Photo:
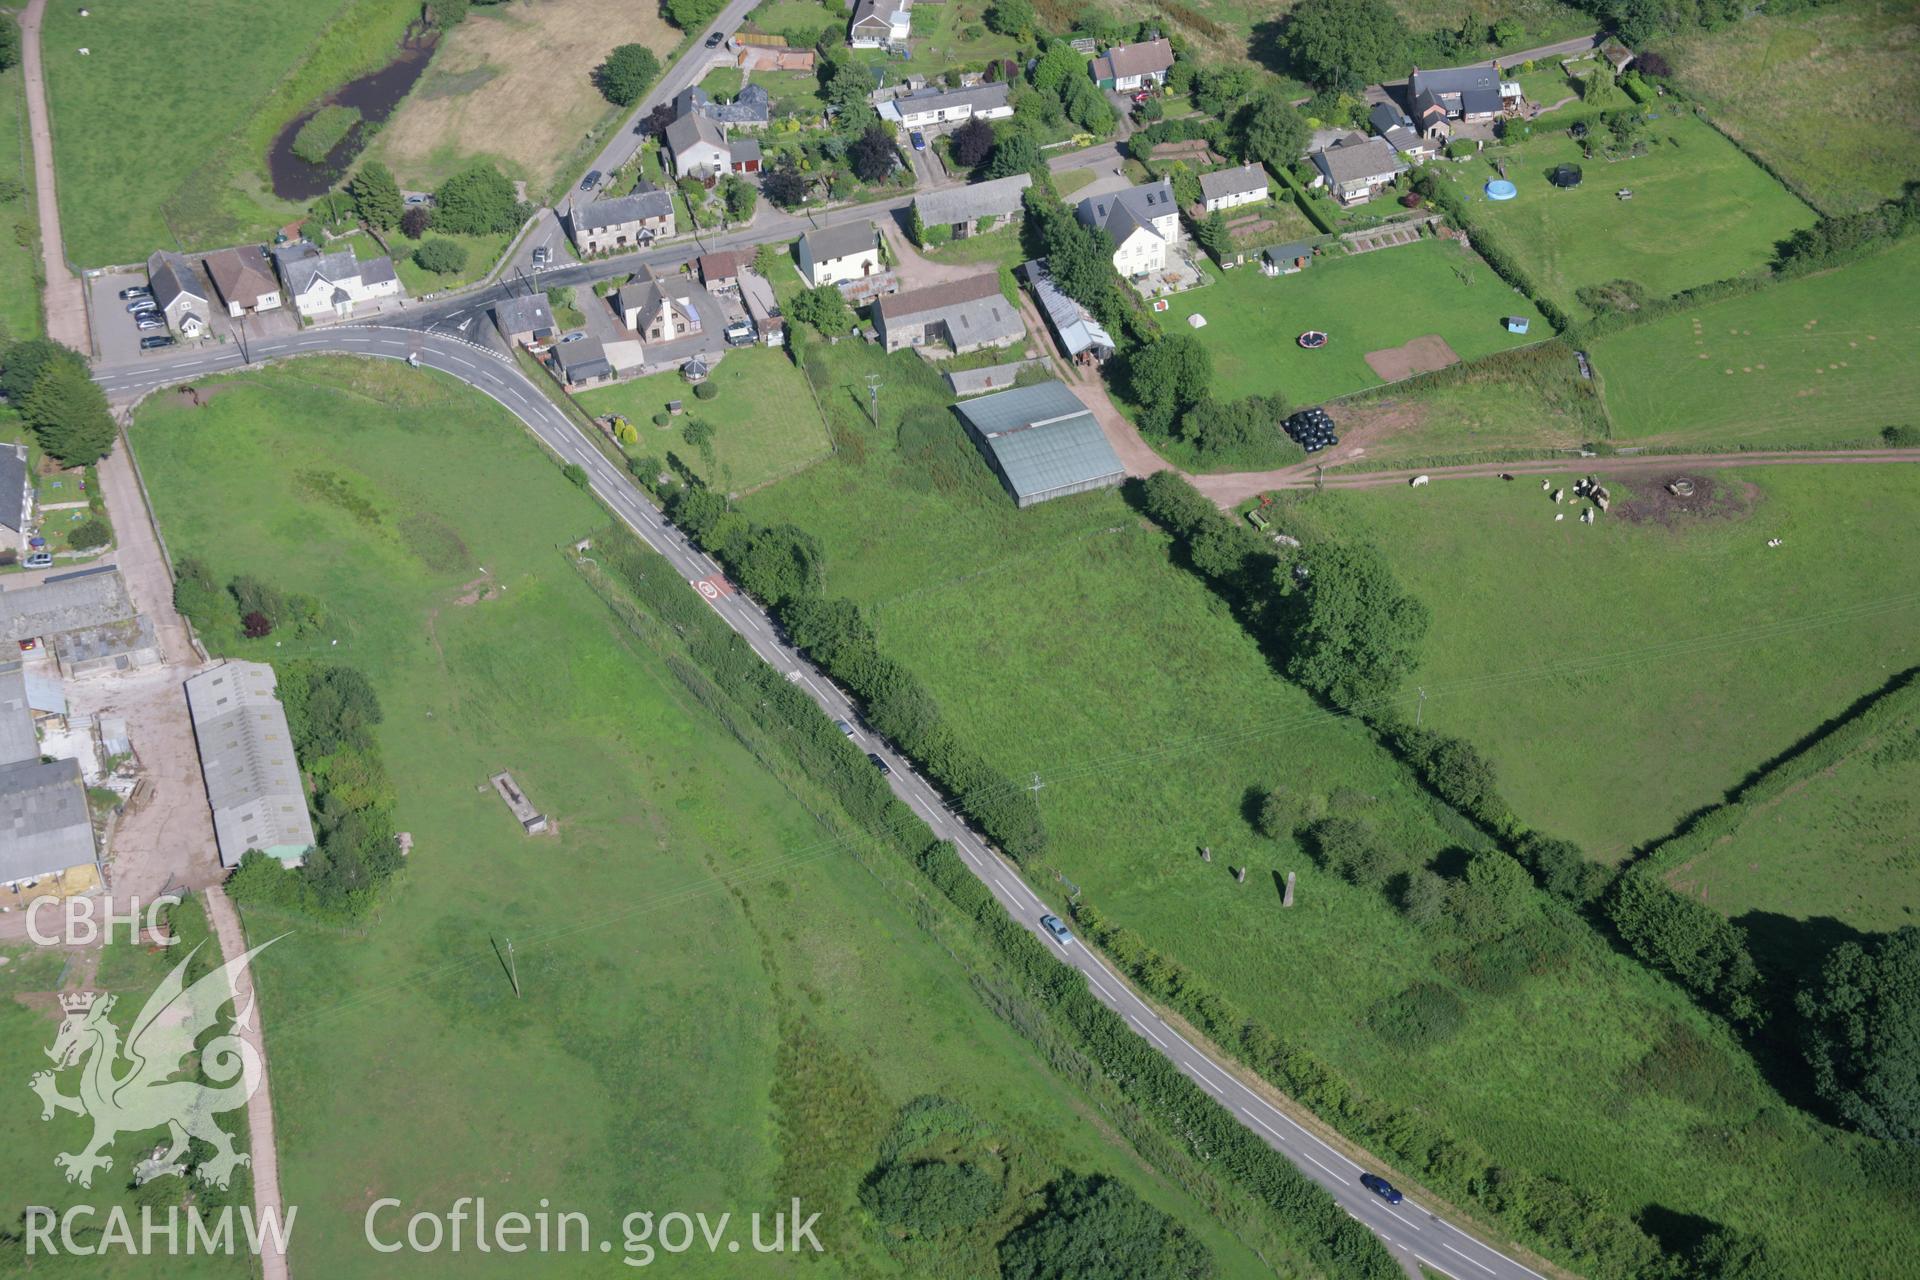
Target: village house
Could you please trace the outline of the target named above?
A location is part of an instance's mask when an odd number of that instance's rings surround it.
[[[1414,160],[1424,160],[1440,153],[1437,142],[1415,130],[1411,119],[1389,101],[1374,104],[1369,114],[1369,122],[1376,135],[1384,139],[1393,150]]]
[[[854,8],[848,36],[848,45],[853,48],[880,48],[902,43],[911,36],[911,12],[913,0],[858,0]]]
[[[529,296],[508,298],[494,304],[492,311],[496,325],[503,337],[511,344],[525,345],[550,339],[557,335],[557,327],[546,298],[542,293]]]
[[[196,337],[206,332],[208,318],[211,313],[207,292],[191,262],[181,254],[162,250],[151,255],[147,264],[153,300],[173,330],[187,337]]]
[[[1267,200],[1269,193],[1269,181],[1265,168],[1257,163],[1249,163],[1242,166],[1205,173],[1199,176],[1204,211],[1210,213]]]
[[[584,255],[647,244],[657,238],[671,236],[675,230],[674,206],[670,192],[649,188],[626,196],[593,201],[584,206],[570,205],[566,215],[569,230],[579,252]]]
[[[705,90],[696,85],[684,90],[673,99],[675,117],[693,114],[701,115],[730,130],[765,128],[771,119],[771,95],[767,89],[757,83],[747,83],[730,102],[714,103]]]
[[[1175,59],[1169,42],[1163,38],[1134,44],[1113,46],[1090,62],[1090,69],[1098,88],[1125,93],[1135,92],[1159,84],[1173,65]]]
[[[704,286],[711,292],[731,293],[737,292],[740,286],[740,275],[743,269],[750,264],[750,257],[738,251],[724,250],[702,255],[697,259],[696,266]]]
[[[633,331],[644,344],[672,342],[701,332],[702,324],[693,296],[696,287],[690,278],[676,274],[663,276],[649,266],[615,294],[615,306],[624,327]]]
[[[303,318],[349,317],[358,305],[404,294],[390,257],[359,260],[349,250],[325,253],[309,242],[302,241],[276,247],[273,251],[274,262],[290,298]]]
[[[207,272],[230,317],[238,318],[247,313],[277,309],[283,304],[279,286],[264,250],[256,245],[222,250],[208,255],[204,260]]]
[[[1134,278],[1166,268],[1170,249],[1178,242],[1178,208],[1169,181],[1161,180],[1132,187],[1110,195],[1085,198],[1077,205],[1076,216],[1084,225],[1106,229],[1116,246],[1113,256],[1114,267],[1123,277]]]
[[[987,271],[962,280],[894,294],[874,303],[872,315],[875,331],[888,352],[943,343],[955,354],[965,354],[985,347],[1004,346],[1025,337],[1025,328],[1017,308],[1002,294],[998,271]]]
[[[614,368],[608,358],[606,346],[598,339],[589,336],[570,342],[555,343],[547,352],[546,359],[549,367],[568,388],[609,381],[614,377]]]
[[[711,186],[718,177],[730,171],[732,155],[722,126],[697,113],[678,116],[665,130],[665,140],[677,178],[696,178]]]
[[[929,88],[883,101],[876,108],[883,120],[911,131],[961,123],[974,118],[993,120],[1011,117],[1010,86],[1002,81],[949,90]]]
[[[996,224],[1018,218],[1022,211],[1022,194],[1033,185],[1031,174],[1024,172],[1000,179],[924,192],[915,196],[913,208],[923,230],[946,226],[953,238],[965,238],[980,229],[983,220],[992,219]]]
[[[1355,132],[1313,155],[1312,159],[1319,172],[1312,185],[1316,188],[1325,185],[1344,207],[1369,201],[1411,166],[1400,160],[1391,144],[1381,137],[1367,138]]]
[[[1450,131],[1450,121],[1474,122],[1492,119],[1503,111],[1498,68],[1490,64],[1467,67],[1429,70],[1413,69],[1406,90],[1408,108],[1417,131],[1429,137]]]
[[[872,222],[855,222],[809,231],[799,240],[799,268],[810,285],[840,284],[863,279],[881,273],[883,268],[877,237]]]

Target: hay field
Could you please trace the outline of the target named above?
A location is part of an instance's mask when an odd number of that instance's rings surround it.
[[[385,126],[369,153],[389,165],[405,187],[430,188],[481,156],[495,159],[510,177],[527,180],[531,192],[545,189],[588,130],[613,110],[591,82],[591,72],[618,43],[641,43],[664,57],[681,39],[652,6],[637,6],[626,0],[526,0],[518,4],[474,9],[437,50],[431,68]]]

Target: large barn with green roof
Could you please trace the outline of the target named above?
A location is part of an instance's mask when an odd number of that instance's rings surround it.
[[[1119,484],[1125,477],[1124,468],[1091,412],[1063,383],[1052,381],[983,396],[954,406],[990,465],[1022,508],[1047,500]]]

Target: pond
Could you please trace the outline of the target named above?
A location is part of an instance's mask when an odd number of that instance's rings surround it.
[[[438,33],[418,23],[406,35],[394,60],[380,69],[343,85],[287,124],[276,137],[268,154],[268,166],[274,195],[289,201],[308,201],[328,192],[339,180],[379,126],[410,91],[428,65]],[[352,129],[316,164],[294,154],[293,144],[301,128],[322,108],[335,105],[353,108],[360,112],[360,123]]]

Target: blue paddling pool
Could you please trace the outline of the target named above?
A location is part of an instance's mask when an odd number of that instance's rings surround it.
[[[1488,180],[1483,190],[1490,200],[1501,201],[1513,199],[1517,194],[1517,189],[1511,181],[1500,179]]]

